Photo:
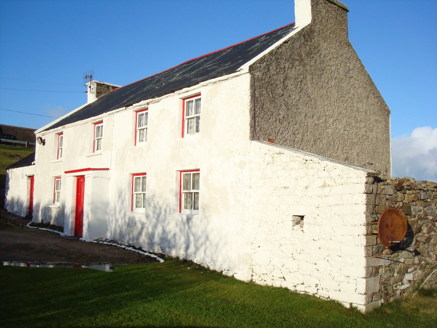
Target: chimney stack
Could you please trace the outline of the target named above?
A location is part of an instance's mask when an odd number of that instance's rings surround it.
[[[337,0],[295,0],[295,24],[296,28],[303,27],[311,23],[313,18],[312,8],[313,2],[318,1],[320,2],[325,1],[329,2],[343,9],[347,12],[349,11],[348,7],[341,2]]]
[[[115,89],[119,88],[120,86],[104,82],[96,81],[98,80],[93,80],[93,81],[86,83],[87,91],[87,103],[89,103],[93,102],[99,98]]]
[[[311,23],[312,17],[312,9],[311,11],[312,0],[295,0],[295,24],[296,28],[302,27]]]

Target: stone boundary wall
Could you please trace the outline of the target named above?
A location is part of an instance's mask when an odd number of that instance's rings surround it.
[[[366,276],[365,247],[367,243],[366,230],[366,202],[365,185],[370,171],[327,160],[323,158],[276,145],[253,141],[251,155],[251,192],[250,213],[254,228],[254,237],[251,249],[252,267],[252,281],[258,284],[287,288],[297,292],[310,294],[326,299],[336,300],[348,307],[352,304],[363,312],[375,306],[371,301],[372,290],[368,290],[369,281]]]
[[[375,280],[375,284],[379,281],[379,289],[372,294],[373,301],[387,302],[398,299],[419,287],[422,282],[433,270],[437,269],[437,183],[424,181],[416,181],[410,178],[383,180],[376,178],[369,177],[366,184],[367,202],[367,229],[368,241],[366,253],[367,257],[367,271],[369,279]],[[384,210],[391,207],[398,209],[406,216],[409,226],[408,234],[414,234],[414,238],[410,246],[405,250],[387,249],[379,240],[377,234],[377,225],[379,217]],[[437,272],[426,283],[424,287],[437,287]],[[385,259],[381,259],[385,252]]]

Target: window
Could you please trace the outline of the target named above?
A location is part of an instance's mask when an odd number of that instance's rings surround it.
[[[142,143],[145,143],[147,140],[148,119],[148,111],[146,108],[145,110],[136,112],[136,120],[135,141],[135,145]]]
[[[133,174],[132,177],[132,194],[131,207],[131,211],[136,212],[143,212],[145,211],[146,189],[146,174],[144,173],[142,174]]]
[[[61,185],[61,177],[55,177],[54,180],[54,192],[53,203],[57,204],[60,203]]]
[[[61,133],[57,135],[57,159],[61,159],[63,156],[63,133]]]
[[[192,135],[200,133],[200,125],[201,103],[201,99],[200,94],[183,100],[183,117],[182,136],[187,135]]]
[[[198,213],[199,209],[199,198],[200,176],[200,170],[194,170],[192,171],[180,171],[180,182],[179,205],[179,213],[193,214]]]
[[[99,122],[94,124],[94,133],[93,148],[93,152],[97,152],[102,150],[102,146],[103,130],[103,122]]]

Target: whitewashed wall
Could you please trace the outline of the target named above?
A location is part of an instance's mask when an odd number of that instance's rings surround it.
[[[94,118],[38,134],[46,138],[46,146],[37,145],[35,198],[38,208],[33,220],[46,220],[53,208],[53,180],[55,176],[62,176],[61,203],[58,211],[63,214],[64,233],[74,235],[75,180],[78,175],[85,175],[85,196],[83,237],[87,239],[106,238],[152,251],[191,260],[242,280],[282,287],[340,301],[365,309],[368,302],[368,284],[365,267],[365,204],[364,185],[368,171],[283,147],[249,140],[250,76],[243,73],[203,83],[154,100],[149,100]],[[179,171],[200,169],[200,206],[199,215],[178,214]],[[200,135],[181,137],[183,99],[198,94],[202,96]],[[146,212],[141,214],[131,213],[131,194],[132,174],[147,173]],[[148,140],[146,144],[135,146],[135,111],[148,108]],[[104,120],[103,149],[99,154],[92,154],[93,123]],[[60,131],[64,136],[64,158],[56,161],[56,135]],[[304,228],[292,227],[292,215],[304,215]],[[86,168],[107,168],[107,171],[64,172]]]
[[[215,83],[206,83],[196,87],[183,90],[173,95],[148,103],[140,104],[114,115],[114,135],[110,198],[119,200],[110,204],[108,237],[153,251],[192,260],[216,270],[230,270],[237,273],[241,271],[246,273],[251,261],[246,256],[249,251],[245,227],[249,217],[247,202],[249,189],[249,75],[245,74]],[[179,170],[200,169],[200,210],[198,215],[190,215],[178,214]],[[182,99],[200,93],[202,98],[202,109],[199,135],[181,137],[182,111]],[[135,214],[130,211],[131,173],[147,173],[147,202],[145,214]],[[135,111],[147,107],[149,115],[148,141],[146,145],[134,146],[134,127]]]
[[[79,122],[47,132],[36,132],[46,140],[46,145],[37,147],[35,199],[38,207],[34,216],[35,221],[44,221],[53,207],[53,181],[56,176],[62,176],[61,205],[59,211],[64,213],[64,233],[74,234],[75,177],[79,175],[85,175],[84,238],[89,239],[105,237],[146,249],[192,260],[217,270],[228,270],[243,279],[250,279],[249,265],[250,235],[246,228],[249,218],[249,154],[250,150],[249,131],[249,74],[237,74],[206,82],[161,98],[143,102],[102,116]],[[200,210],[198,215],[178,215],[179,170],[200,169]],[[181,137],[183,99],[198,94],[202,97],[201,130],[200,135]],[[131,213],[131,178],[134,173],[147,173],[147,209],[145,214]],[[144,145],[134,146],[135,124],[135,111],[147,108],[149,113],[148,142]],[[92,154],[92,139],[93,123],[103,120],[104,124],[103,141],[103,151],[99,154]],[[64,157],[56,161],[56,134],[61,132],[64,136]],[[64,172],[85,168],[110,168],[107,171]]]
[[[34,175],[34,166],[27,166],[19,168],[11,169],[7,170],[6,174],[5,197],[5,209],[9,212],[24,217],[28,214],[29,204],[30,186],[29,177]]]
[[[252,281],[261,284],[288,288],[294,291],[301,292],[339,301],[348,307],[350,303],[364,311],[373,305],[368,304],[372,282],[367,279],[365,258],[366,234],[366,198],[364,193],[366,178],[369,171],[332,161],[310,154],[266,143],[253,142],[251,156],[251,205],[250,212],[256,232],[251,251],[252,259]],[[304,216],[302,225],[293,225],[293,215]]]

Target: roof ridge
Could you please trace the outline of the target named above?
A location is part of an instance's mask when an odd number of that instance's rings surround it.
[[[182,65],[200,58],[208,56],[225,50],[239,45],[254,39],[261,37],[270,33],[272,33],[288,26],[295,24],[294,21],[293,23],[287,24],[281,27],[277,28],[273,30],[259,35],[246,40],[240,42],[221,49],[205,54],[188,60],[181,63],[165,70],[154,74],[144,78],[128,84],[113,90],[111,91],[115,91],[136,83],[143,81],[152,77],[163,73],[173,69]]]

